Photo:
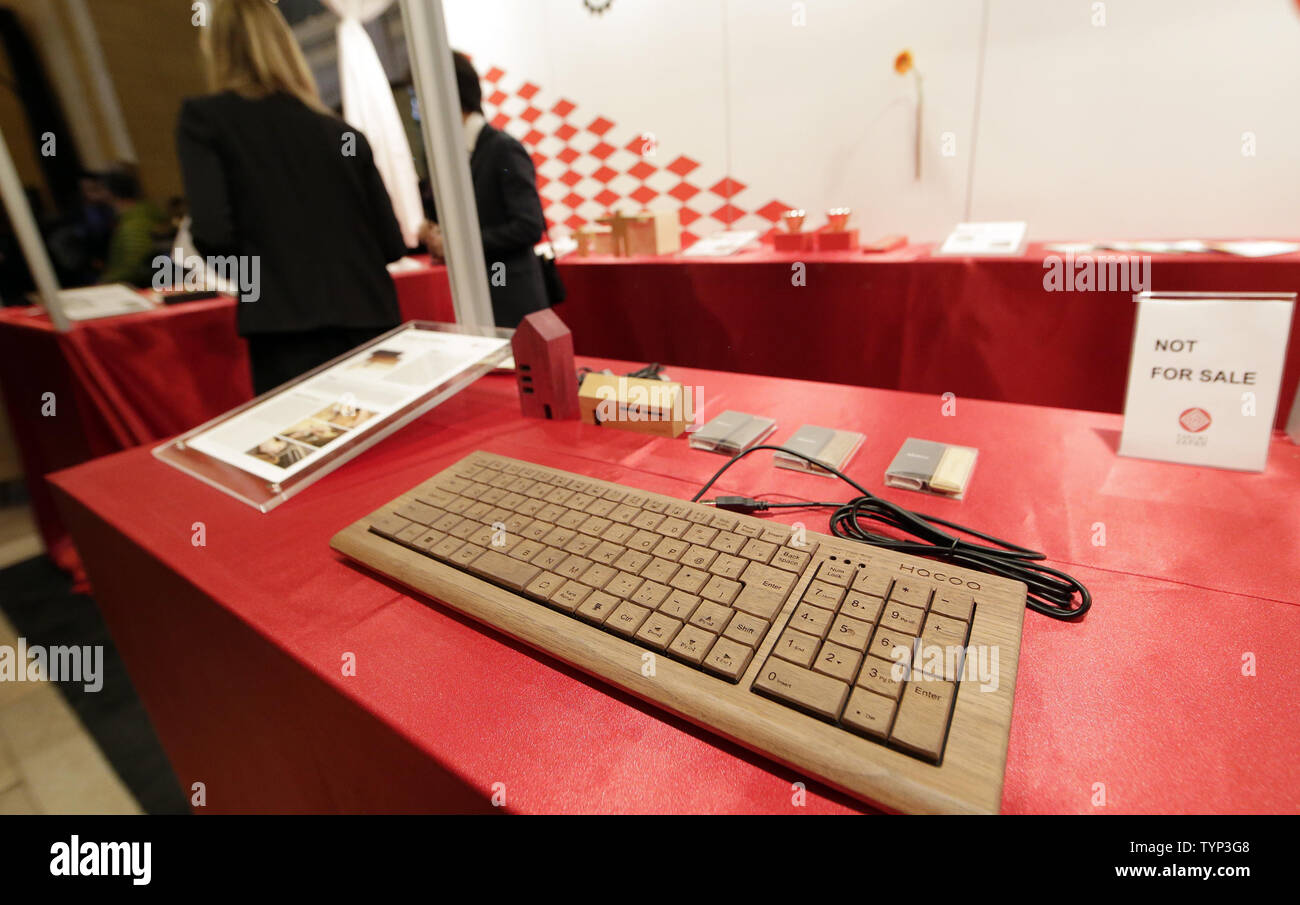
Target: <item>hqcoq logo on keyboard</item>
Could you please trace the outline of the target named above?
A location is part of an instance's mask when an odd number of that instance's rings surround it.
[[[899,563],[899,570],[920,577],[964,587],[973,590],[982,590],[979,582],[940,572],[933,572],[928,569],[904,563]]]

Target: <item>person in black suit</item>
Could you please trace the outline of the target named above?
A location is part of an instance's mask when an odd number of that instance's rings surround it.
[[[461,52],[452,52],[472,180],[487,269],[495,323],[501,327],[516,327],[527,314],[546,308],[548,303],[540,264],[533,249],[544,233],[545,221],[536,186],[533,161],[518,140],[488,124],[482,114],[480,81],[469,59]],[[441,226],[426,222],[421,235],[433,256],[443,258]]]
[[[255,394],[261,394],[396,326],[401,321],[394,284],[385,266],[405,254],[405,244],[366,138],[324,108],[308,66],[277,6],[264,0],[217,0],[202,39],[213,94],[185,101],[179,117],[177,144],[191,215],[194,244],[203,256],[237,256],[242,276],[256,276],[256,285],[242,287],[237,313],[238,332],[247,339]]]

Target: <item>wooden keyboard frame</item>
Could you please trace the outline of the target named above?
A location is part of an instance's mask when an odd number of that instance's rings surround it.
[[[490,458],[551,471],[615,488],[696,506],[684,500],[504,456],[475,452],[340,531],[331,539],[331,547],[361,565],[579,669],[793,769],[887,810],[921,813],[998,813],[1000,806],[1026,596],[1025,584],[928,560],[898,554],[809,531],[807,538],[821,545],[779,611],[738,684],[732,684],[453,567],[367,530],[377,513],[403,506],[429,485],[451,475],[468,459]],[[896,572],[905,565],[979,584],[968,645],[998,645],[998,689],[985,693],[973,679],[961,679],[942,762],[937,766],[802,713],[752,691],[751,686],[821,562],[832,555],[870,561]],[[642,654],[655,653],[655,676],[642,675]]]

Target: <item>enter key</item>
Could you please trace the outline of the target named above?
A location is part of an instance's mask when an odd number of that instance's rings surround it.
[[[779,610],[797,581],[796,574],[756,562],[750,562],[739,579],[744,587],[732,605],[736,609],[765,620],[770,620]]]

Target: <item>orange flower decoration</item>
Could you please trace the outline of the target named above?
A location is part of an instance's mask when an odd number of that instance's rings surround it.
[[[911,71],[913,67],[913,59],[910,50],[904,50],[896,56],[894,63],[894,68],[897,74],[903,75]]]

